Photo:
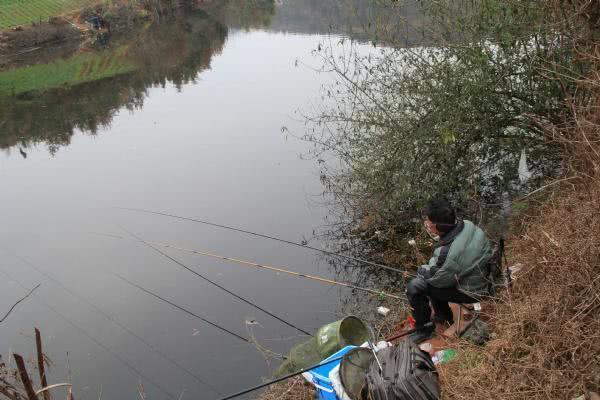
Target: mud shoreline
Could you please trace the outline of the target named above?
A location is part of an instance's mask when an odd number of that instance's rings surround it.
[[[14,27],[0,31],[0,69],[14,63],[21,64],[31,62],[38,62],[54,55],[58,57],[70,54],[85,45],[103,45],[113,34],[120,34],[139,29],[143,24],[176,12],[187,4],[185,1],[160,0],[151,4],[140,3],[130,4],[128,2],[109,5],[100,1],[96,5],[83,8],[78,11],[63,15],[52,17],[45,21]],[[91,18],[102,22],[95,26],[90,22]]]

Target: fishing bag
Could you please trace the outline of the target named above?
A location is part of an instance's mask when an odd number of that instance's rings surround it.
[[[476,345],[482,346],[489,340],[490,336],[490,332],[488,324],[484,321],[481,320],[479,316],[476,316],[466,327],[458,336]]]
[[[434,364],[429,354],[423,351],[409,340],[402,340],[398,345],[381,350],[377,354],[377,359],[370,364],[367,374],[367,382],[370,399],[375,400],[438,400],[440,396],[439,378]]]

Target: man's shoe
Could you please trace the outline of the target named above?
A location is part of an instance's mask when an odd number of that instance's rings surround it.
[[[415,344],[419,344],[427,340],[432,338],[434,330],[434,328],[429,326],[430,327],[424,327],[410,334],[409,339]]]

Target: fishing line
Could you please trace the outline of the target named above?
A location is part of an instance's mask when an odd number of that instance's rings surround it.
[[[274,271],[278,273],[283,273],[324,283],[341,286],[360,291],[370,292],[369,293],[396,299],[402,299],[402,297],[383,292],[383,291],[365,288],[354,285],[344,282],[337,281],[317,276],[305,274],[281,268],[234,258],[203,251],[189,249],[169,244],[163,243],[144,241],[145,244],[178,250],[195,254],[224,260]],[[115,235],[93,232],[90,233],[104,236],[126,240],[127,238]],[[405,276],[408,277],[415,276],[412,272],[405,271]]]
[[[120,356],[114,351],[96,339],[85,330],[73,322],[53,307],[34,296],[35,299],[41,304],[49,309],[69,324],[79,331],[86,337],[110,354],[140,377],[147,381],[162,393],[171,399],[176,400],[176,398],[159,384],[153,381],[145,375],[140,372],[137,368]],[[29,290],[28,288],[5,271],[0,269],[0,272],[11,280],[17,283],[22,288],[25,290]]]
[[[109,314],[76,292],[70,289],[59,281],[41,270],[35,265],[28,260],[12,252],[8,253],[19,260],[26,265],[42,275],[64,290],[72,296],[82,301],[127,333],[134,337],[162,358],[195,379],[196,381],[205,386],[215,393],[220,395],[223,394],[210,384],[211,383],[206,382],[176,361],[165,354],[153,345],[125,326]]]
[[[250,231],[235,227],[215,223],[203,220],[171,214],[167,213],[136,208],[120,207],[115,208],[125,210],[164,216],[177,219],[190,221],[224,229],[235,231],[255,236],[272,240],[303,248],[308,249],[332,256],[338,257],[364,264],[403,274],[404,271],[384,265],[342,254],[299,243],[268,235]]]
[[[216,328],[237,338],[249,344],[250,340],[242,336],[200,316],[160,296],[141,286],[134,283],[119,275],[115,273],[114,275],[125,282],[154,297],[200,320]]]
[[[287,325],[308,336],[312,336],[312,334],[300,328],[252,302],[204,276],[196,271],[170,256],[148,242],[145,241],[139,237],[123,228],[121,228],[142,243],[178,265],[204,280],[224,291],[245,303]]]
[[[378,295],[397,299],[401,299],[402,297],[386,293],[382,291],[360,287],[347,283],[316,276],[301,273],[281,268],[238,259],[207,252],[189,249],[184,248],[168,244],[154,243],[152,244],[167,248],[170,248],[195,254],[229,261],[244,265],[252,266],[273,271],[279,273],[283,273],[299,277],[317,281],[324,283],[341,286]]]

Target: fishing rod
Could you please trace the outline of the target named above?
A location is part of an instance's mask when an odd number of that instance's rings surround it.
[[[224,260],[234,262],[242,265],[246,265],[269,270],[279,273],[283,273],[297,277],[304,278],[329,284],[341,286],[378,295],[379,296],[383,296],[395,299],[401,299],[402,297],[386,293],[385,292],[361,287],[347,283],[333,280],[321,277],[301,273],[277,267],[229,257],[203,251],[188,249],[168,244],[156,243],[151,243],[157,246],[174,249],[200,255]]]
[[[183,268],[220,289],[258,310],[272,317],[290,327],[308,336],[312,336],[312,334],[303,329],[302,329],[254,303],[247,299],[235,293],[201,274],[182,263],[139,237],[123,228],[121,228],[142,243],[178,265]]]
[[[148,382],[162,393],[172,400],[176,400],[177,398],[158,383],[152,380],[116,352],[106,345],[105,345],[74,322],[61,313],[56,309],[46,302],[35,296],[34,297],[35,300],[50,310],[70,325],[82,333],[86,337],[111,355],[141,378]],[[8,273],[5,271],[0,269],[0,273],[17,283],[18,286],[25,290],[29,290],[24,284],[14,278]]]
[[[398,269],[381,264],[330,251],[311,246],[268,235],[250,231],[235,227],[228,226],[194,218],[180,216],[172,214],[144,209],[123,207],[116,207],[119,209],[144,213],[164,216],[177,219],[195,222],[211,226],[247,234],[280,242],[299,247],[323,253],[328,255],[342,258],[364,264],[403,274],[403,270]]]
[[[175,308],[180,310],[228,334],[234,337],[247,343],[250,343],[250,340],[213,322],[206,319],[196,314],[191,311],[176,304],[162,297],[139,285],[134,283],[119,275],[115,273],[114,275],[128,284],[170,305]]]
[[[14,253],[5,251],[3,252],[10,254],[35,271],[48,279],[75,298],[85,303],[121,329],[126,332],[149,348],[153,352],[191,377],[201,384],[207,387],[215,393],[221,395],[222,393],[209,383],[205,381],[170,357],[165,354],[158,348],[153,345],[128,328],[110,315],[109,313],[103,310],[81,295],[69,288],[57,279],[46,273],[40,269],[30,261]]]
[[[241,391],[225,397],[220,398],[219,400],[229,400],[243,395],[252,392],[272,385],[312,370],[320,367],[326,365],[342,360],[346,356],[344,355],[332,359],[321,362],[311,366],[270,381]],[[404,332],[396,336],[394,339],[397,339],[408,335],[423,329],[428,328],[433,324],[429,323],[421,327],[415,328]]]
[[[322,282],[325,283],[341,286],[382,296],[397,299],[403,299],[401,297],[380,291],[361,287],[343,282],[333,280],[311,275],[299,273],[294,271],[288,270],[278,267],[271,266],[219,255],[212,253],[189,249],[169,244],[145,241],[146,244],[167,248],[171,248],[177,250],[224,260],[253,266],[270,270],[280,273],[284,273],[295,276]],[[117,235],[93,232],[89,232],[92,233],[118,239],[125,240],[128,238]],[[413,277],[417,275],[409,271],[404,271],[404,277]]]

